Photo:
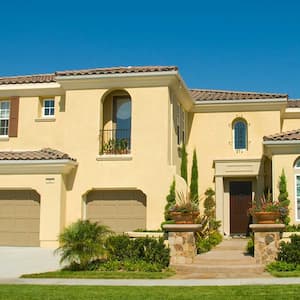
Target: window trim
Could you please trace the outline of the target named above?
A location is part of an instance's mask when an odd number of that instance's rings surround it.
[[[294,183],[294,191],[295,195],[294,197],[295,201],[294,199],[295,203],[294,201],[295,205],[295,221],[299,222],[300,220],[300,215],[298,219],[298,205],[297,201],[298,203],[297,198],[297,177],[299,177],[300,179],[300,172],[299,174],[295,174],[294,179],[295,180]]]
[[[232,125],[232,146],[234,151],[239,152],[243,152],[248,150],[248,143],[249,145],[248,138],[248,125],[247,121],[243,118],[237,118],[233,120]],[[235,125],[239,122],[240,122],[244,123],[245,127],[245,148],[236,148],[235,145]]]
[[[0,137],[3,141],[3,137],[4,139],[9,138],[9,134],[10,120],[10,115],[11,105],[11,101],[7,99],[2,99],[4,100],[0,100],[0,112],[1,110],[1,103],[6,103],[10,104],[7,106],[9,107],[8,110],[9,113],[8,118],[1,118],[1,115],[0,118],[0,123],[2,120],[6,120],[8,121],[7,130],[7,134],[3,134],[3,136],[0,132]]]
[[[42,101],[42,113],[41,115],[43,119],[51,119],[55,118],[55,98],[43,98]],[[47,109],[51,109],[53,108],[53,110],[54,114],[52,115],[45,115],[46,106],[45,105],[46,101],[53,101],[53,107],[52,106],[48,107],[47,108]]]

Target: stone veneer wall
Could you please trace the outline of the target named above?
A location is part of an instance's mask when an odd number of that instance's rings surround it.
[[[170,263],[171,265],[178,264],[189,264],[193,263],[194,259],[194,258],[197,254],[194,235],[194,232],[169,232],[169,238],[168,236],[170,251],[170,257],[171,255]]]
[[[276,260],[279,248],[280,241],[281,237],[281,233],[285,227],[283,224],[253,224],[249,226],[254,232],[254,255],[257,264],[267,264]]]

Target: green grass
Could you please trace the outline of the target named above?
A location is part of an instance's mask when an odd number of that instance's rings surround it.
[[[166,300],[170,299],[175,300],[191,299],[212,300],[227,299],[231,300],[240,299],[244,300],[253,299],[258,300],[262,299],[267,300],[281,299],[288,300],[300,299],[300,285],[293,285],[253,286],[234,286],[222,287],[218,286],[206,287],[152,287],[110,286],[52,286],[30,285],[0,285],[0,300],[55,300],[64,300],[68,299],[81,300],[97,299],[114,300],[114,299],[121,300],[125,299],[134,300],[151,300],[155,299]]]
[[[94,279],[164,279],[169,277],[175,274],[175,272],[170,270],[163,272],[124,272],[118,271],[120,272],[112,271],[59,271],[42,273],[34,274],[27,274],[20,276],[23,278],[71,278]]]
[[[300,277],[300,271],[274,271],[270,270],[269,272],[272,276],[279,277]]]

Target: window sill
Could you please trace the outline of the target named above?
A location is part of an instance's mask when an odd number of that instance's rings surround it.
[[[54,117],[43,117],[39,118],[37,118],[36,117],[35,122],[55,122],[56,120],[56,118]]]
[[[9,137],[7,136],[0,136],[0,141],[8,141],[9,139]]]
[[[97,155],[96,158],[97,161],[128,161],[132,160],[132,155],[130,154],[116,154],[112,155],[108,154],[104,154],[102,155]]]

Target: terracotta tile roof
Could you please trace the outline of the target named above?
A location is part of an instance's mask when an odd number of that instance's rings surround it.
[[[290,108],[299,108],[300,106],[300,99],[290,99],[287,103],[287,107]]]
[[[263,138],[264,141],[300,141],[300,129],[296,129],[296,130],[279,133],[273,135],[265,136]]]
[[[0,77],[0,85],[9,84],[15,84],[38,83],[47,83],[56,81],[56,76],[65,76],[88,75],[122,74],[131,73],[157,72],[176,71],[179,69],[175,66],[141,66],[137,67],[122,67],[102,68],[88,69],[78,70],[62,71],[58,71],[54,73],[47,74],[29,75],[22,76],[4,77]]]
[[[0,77],[0,85],[9,84],[17,84],[36,83],[44,83],[55,82],[55,75],[53,74],[40,74],[38,75],[28,75],[24,76],[4,77]]]
[[[281,98],[289,96],[286,94],[263,93],[247,92],[227,91],[217,90],[195,89],[190,89],[190,91],[191,95],[194,100],[194,101],[199,102],[225,100],[230,101],[239,100],[260,99]]]
[[[90,75],[121,74],[134,73],[155,72],[177,71],[179,69],[175,66],[137,66],[133,67],[129,66],[130,67],[121,67],[103,68],[99,68],[82,70],[60,71],[56,72],[57,77],[58,76],[67,76],[86,75]]]
[[[44,149],[33,151],[0,151],[0,161],[15,160],[59,160],[66,159],[76,161],[75,159],[71,158],[68,154],[49,148],[42,148]]]

